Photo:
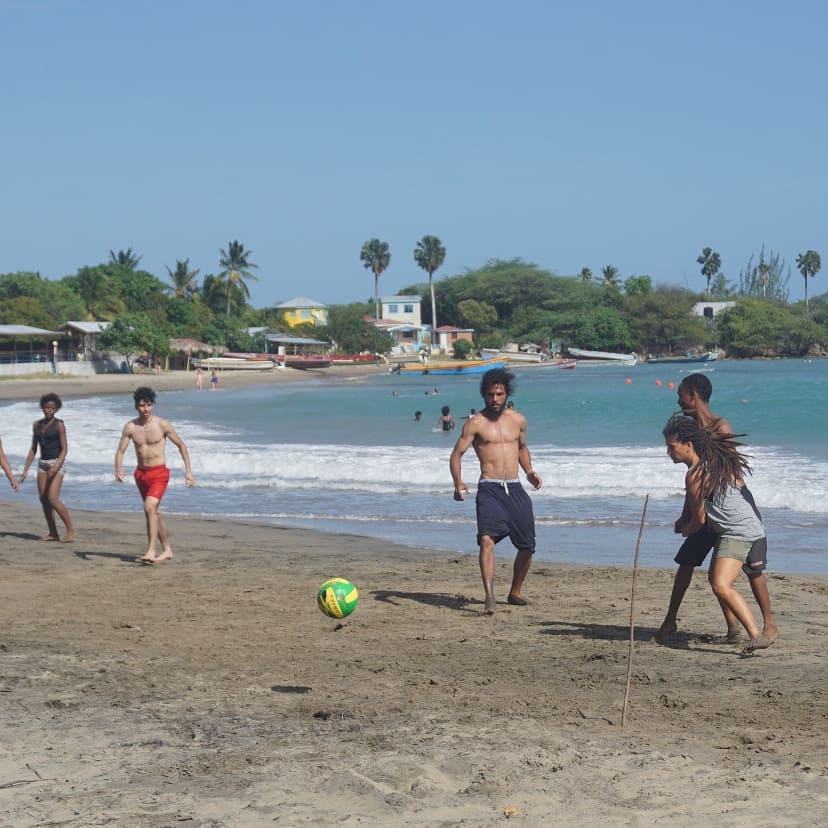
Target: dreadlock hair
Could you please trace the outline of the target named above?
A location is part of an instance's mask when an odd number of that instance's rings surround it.
[[[704,476],[703,493],[705,497],[710,497],[723,491],[731,484],[752,472],[747,455],[742,454],[739,449],[743,444],[735,441],[743,434],[716,434],[699,427],[693,418],[680,414],[673,414],[662,431],[665,438],[673,438],[683,443],[691,443],[700,460],[700,467]]]

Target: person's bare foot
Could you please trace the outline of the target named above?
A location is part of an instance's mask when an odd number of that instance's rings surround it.
[[[730,644],[737,644],[741,643],[743,639],[742,633],[743,632],[739,629],[731,631],[732,630],[728,630],[725,637],[725,643]]]
[[[487,596],[485,600],[484,611],[486,615],[493,615],[495,611],[496,607],[496,601],[494,596]]]
[[[772,621],[765,624],[763,630],[762,637],[772,642],[775,642],[779,636],[779,632],[778,627],[775,621]]]
[[[147,552],[142,556],[136,558],[136,562],[147,563],[155,563],[156,559],[152,553]]]
[[[154,558],[155,563],[171,560],[173,559],[173,553],[171,549],[163,549],[162,554]]]
[[[742,648],[740,652],[742,656],[748,656],[753,654],[756,650],[765,649],[771,646],[772,641],[764,637],[760,637],[758,638],[751,638],[746,645]]]
[[[72,531],[66,533],[61,542],[68,543],[73,542],[77,537],[76,533],[73,529]]]
[[[40,541],[45,542],[57,542],[61,539],[57,536],[48,535],[40,538],[39,539]]]
[[[524,598],[520,596],[509,594],[507,597],[507,603],[511,605],[522,606],[527,606],[529,602]]]
[[[677,624],[674,622],[665,620],[653,637],[653,640],[657,643],[662,644],[669,640],[677,631]]]

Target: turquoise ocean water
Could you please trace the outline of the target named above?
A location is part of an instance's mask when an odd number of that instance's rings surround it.
[[[178,452],[171,446],[172,483],[164,502],[167,514],[202,515],[360,534],[450,553],[476,553],[473,487],[478,473],[473,450],[466,455],[463,476],[473,491],[464,504],[455,502],[447,462],[456,435],[433,431],[441,405],[449,405],[457,418],[480,406],[479,377],[403,377],[379,373],[366,377],[323,377],[305,382],[228,390],[165,392],[158,397],[157,414],[170,418],[190,448],[198,487],[186,489]],[[535,467],[545,479],[542,490],[532,493],[537,525],[537,559],[588,564],[632,564],[645,497],[649,500],[639,564],[671,567],[678,541],[671,528],[682,506],[684,466],[674,466],[666,457],[660,430],[676,406],[675,383],[699,366],[646,365],[630,367],[579,365],[574,371],[517,366],[516,407],[528,416],[528,439]],[[750,483],[768,530],[770,569],[785,572],[828,573],[825,536],[828,529],[828,360],[721,361],[703,369],[715,386],[711,406],[746,437],[755,470]],[[62,411],[70,441],[69,469],[62,494],[69,508],[135,511],[141,507],[134,486],[114,483],[113,457],[122,426],[134,413],[130,395],[66,400]],[[0,404],[0,434],[15,471],[20,469],[29,444],[32,420],[39,416],[36,400]],[[37,503],[31,483],[17,496],[2,483],[0,499]],[[497,547],[498,555],[513,556],[507,539]],[[422,422],[414,421],[414,410],[423,411]]]

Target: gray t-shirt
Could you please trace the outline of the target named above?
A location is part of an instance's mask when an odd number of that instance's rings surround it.
[[[740,487],[730,484],[727,488],[705,501],[705,509],[708,522],[716,533],[731,538],[752,542],[765,536],[764,526],[753,507],[744,496]]]

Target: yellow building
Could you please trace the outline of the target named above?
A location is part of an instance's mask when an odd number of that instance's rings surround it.
[[[322,303],[306,297],[300,296],[275,306],[284,316],[285,322],[292,328],[303,324],[326,325],[328,320],[328,306]]]

